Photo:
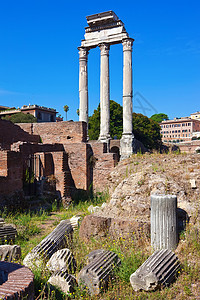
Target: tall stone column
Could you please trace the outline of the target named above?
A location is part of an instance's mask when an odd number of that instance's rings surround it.
[[[127,158],[128,157],[132,154],[134,149],[133,148],[134,136],[132,132],[132,77],[132,49],[133,39],[129,38],[128,38],[122,41],[123,48],[123,132],[122,137],[120,141],[120,149],[121,159]]]
[[[109,129],[110,117],[110,93],[109,72],[109,51],[110,47],[109,44],[103,43],[99,45],[101,53],[101,57],[100,78],[100,132],[99,141],[109,143],[110,137]]]
[[[87,48],[85,47],[80,47],[78,48],[79,52],[79,121],[83,121],[87,123],[88,125],[88,73],[87,69],[88,53],[89,52]]]

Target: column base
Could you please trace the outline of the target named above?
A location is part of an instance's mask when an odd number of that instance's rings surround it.
[[[122,134],[122,137],[120,141],[120,160],[126,159],[127,158],[131,156],[135,151],[135,144],[134,135],[130,133],[126,133]]]
[[[111,138],[109,134],[108,136],[99,136],[98,141],[102,143],[105,143],[107,146],[107,152],[109,152],[110,146],[110,142]]]

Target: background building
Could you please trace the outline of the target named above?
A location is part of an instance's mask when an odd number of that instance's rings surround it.
[[[37,118],[37,121],[38,123],[43,122],[56,122],[56,115],[57,113],[55,109],[51,108],[49,108],[37,105],[29,105],[27,106],[25,105],[20,108],[16,109],[14,108],[8,109],[10,108],[5,107],[5,110],[0,111],[0,118],[3,116],[10,116],[17,113],[21,112],[25,114],[30,114]],[[2,107],[1,105],[0,108]]]
[[[199,120],[188,117],[184,117],[186,118],[174,118],[174,120],[170,120],[162,121],[160,124],[161,128],[162,140],[164,142],[178,142],[191,141],[194,136],[199,132],[200,132],[200,118]]]
[[[198,112],[193,113],[189,116],[193,119],[197,119],[200,120],[200,112],[198,111]]]

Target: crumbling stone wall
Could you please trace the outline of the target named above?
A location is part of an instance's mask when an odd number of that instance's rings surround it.
[[[20,153],[6,150],[7,151],[0,151],[0,156],[2,164],[1,163],[0,170],[0,175],[1,173],[0,180],[0,195],[11,194],[17,191],[22,191],[23,183],[22,185],[23,169],[22,157]]]
[[[27,142],[38,143],[40,139],[38,135],[33,134],[31,135],[18,126],[9,121],[3,120],[0,119],[0,148],[9,150],[12,143],[20,141]],[[31,123],[30,126],[31,128]]]
[[[87,138],[87,126],[85,122],[77,122],[69,121],[67,122],[60,122],[38,123],[22,123],[18,124],[20,127],[31,135],[39,135],[41,138],[42,143],[44,144],[61,143],[59,144],[71,143],[86,142]]]
[[[35,174],[38,179],[42,176],[48,176],[55,175],[56,187],[62,197],[66,197],[70,196],[73,190],[83,190],[88,191],[92,184],[95,191],[100,191],[105,190],[108,176],[111,170],[117,163],[116,154],[112,153],[107,153],[106,144],[100,143],[96,141],[87,143],[87,126],[85,122],[33,123],[35,124],[27,123],[15,125],[8,121],[0,120],[0,129],[4,128],[3,133],[1,129],[0,142],[6,149],[13,150],[8,153],[1,150],[0,157],[0,193],[4,192],[8,194],[13,192],[17,189],[22,190],[23,186],[23,171],[27,168],[26,163],[30,156],[34,156],[36,166],[35,170]],[[42,172],[38,165],[38,160],[42,166]],[[13,166],[9,169],[8,164]],[[8,189],[8,181],[10,186]],[[16,161],[13,160],[16,156]]]
[[[105,191],[106,187],[108,184],[108,177],[112,169],[116,166],[117,162],[117,155],[114,153],[106,153],[106,144],[98,142],[99,141],[90,141],[90,143],[92,150],[92,156],[90,156],[89,160],[93,167],[93,187],[95,191]]]

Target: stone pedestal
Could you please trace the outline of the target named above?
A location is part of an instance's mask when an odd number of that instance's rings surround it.
[[[110,117],[110,93],[109,72],[109,52],[110,46],[107,44],[103,43],[99,45],[101,53],[101,62],[100,83],[100,132],[99,141],[104,142],[108,144],[110,139],[109,127]]]
[[[83,121],[87,123],[88,125],[88,73],[87,69],[88,53],[89,52],[87,48],[83,47],[79,47],[78,50],[79,48],[79,102],[80,100],[79,109],[79,121]]]
[[[121,160],[125,159],[129,157],[133,154],[135,148],[134,144],[135,145],[134,135],[132,134],[127,134],[129,133],[125,134],[126,133],[122,134],[122,137],[120,141],[120,160]]]
[[[123,58],[124,56],[123,63],[123,132],[122,137],[120,143],[120,151],[121,159],[127,158],[128,157],[133,153],[134,145],[134,136],[132,132],[132,49],[133,39],[129,38],[125,39],[122,43],[123,45]]]

